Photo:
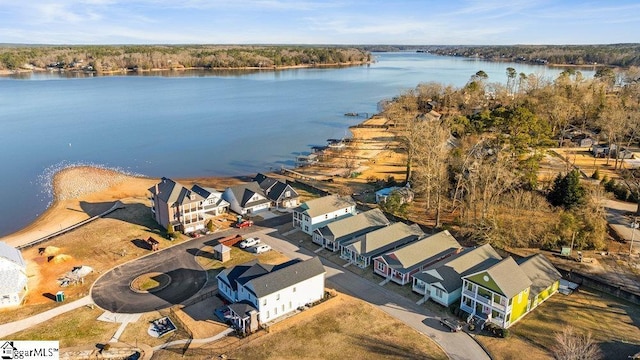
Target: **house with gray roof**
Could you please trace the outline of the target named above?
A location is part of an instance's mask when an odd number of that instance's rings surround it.
[[[507,328],[523,317],[529,311],[529,298],[532,281],[512,257],[508,257],[486,268],[470,274],[462,276],[463,281],[460,308],[469,313],[473,317],[484,323],[491,322],[503,328]]]
[[[280,208],[293,208],[299,206],[299,194],[287,183],[277,179],[258,173],[253,180],[258,183],[260,187],[264,192],[267,198],[271,200],[273,207]]]
[[[366,268],[370,265],[373,258],[395,249],[409,243],[413,242],[426,236],[417,224],[409,225],[399,222],[383,228],[362,235],[352,240],[347,241],[342,244],[341,253],[340,257],[362,268]]]
[[[26,270],[26,264],[22,256],[20,251],[10,246],[3,242],[0,242],[0,308],[6,307],[17,306],[21,304],[28,290],[27,284],[28,280]]]
[[[374,265],[374,273],[382,276],[400,285],[404,285],[412,281],[412,275],[435,263],[460,252],[462,248],[456,239],[446,230],[445,230],[431,236],[413,242],[377,257],[373,259]]]
[[[230,209],[238,214],[242,215],[255,213],[269,209],[271,205],[271,201],[266,196],[263,190],[256,181],[248,183],[227,187],[221,197],[230,204]]]
[[[232,303],[242,303],[251,305],[257,314],[257,320],[261,324],[265,324],[297,310],[298,308],[322,299],[324,295],[325,274],[326,272],[318,256],[304,261],[299,259],[293,260],[277,265],[268,265],[254,261],[229,268],[224,270],[217,275],[218,289],[220,294]],[[251,309],[244,309],[245,320]]]
[[[313,234],[312,241],[317,244],[335,252],[340,249],[341,243],[345,242],[372,231],[377,230],[383,227],[390,225],[390,222],[381,210],[376,208],[353,216],[340,219],[315,230]]]
[[[352,216],[356,214],[355,201],[349,197],[344,197],[337,195],[330,195],[310,200],[293,209],[293,226],[300,229],[305,233],[312,236],[315,230],[335,221],[339,220],[343,218]]]
[[[413,283],[412,290],[417,293],[425,296],[423,301],[430,300],[447,307],[455,303],[460,301],[463,283],[462,278],[463,276],[486,269],[502,260],[502,258],[489,243],[478,247],[465,249],[425,268],[422,272],[418,272],[412,276]]]
[[[190,189],[179,183],[170,179],[163,177],[159,183],[148,189],[151,195],[151,211],[154,218],[163,228],[168,229],[170,224],[174,226],[174,230],[189,233],[199,230],[205,229],[207,223],[211,218],[227,212],[230,204],[221,198],[221,193],[214,189],[195,185]]]
[[[519,266],[531,280],[532,284],[530,287],[528,311],[532,310],[547,299],[553,295],[558,291],[560,280],[563,277],[544,255],[540,254],[536,254],[517,261]]]

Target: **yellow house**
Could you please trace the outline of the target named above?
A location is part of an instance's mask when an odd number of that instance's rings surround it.
[[[557,292],[561,275],[555,268],[543,255],[538,254],[522,259],[518,262],[509,257],[503,259],[486,269],[463,277],[463,284],[460,308],[481,321],[493,323],[503,328],[508,328],[552,295]]]

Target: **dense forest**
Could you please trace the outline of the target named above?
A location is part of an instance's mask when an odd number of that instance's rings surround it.
[[[383,45],[364,47],[367,51],[390,51],[407,50],[428,52],[433,54],[451,56],[474,57],[494,61],[508,61],[541,64],[570,65],[606,65],[619,67],[640,66],[640,44],[608,44],[606,45],[516,45],[494,46],[390,46]]]
[[[267,46],[225,46],[203,45],[132,45],[128,46],[0,46],[0,70],[11,70],[68,69],[101,73],[128,70],[177,69],[184,68],[223,69],[258,68],[274,68],[296,66],[348,65],[368,63],[371,59],[370,54],[364,50],[346,47]]]
[[[539,172],[541,161],[553,155],[548,149],[561,146],[582,136],[589,136],[602,143],[615,144],[620,148],[636,145],[640,139],[640,68],[633,67],[623,71],[607,68],[588,80],[575,70],[566,70],[556,80],[549,81],[507,68],[508,84],[491,84],[484,70],[472,75],[462,89],[435,83],[424,83],[388,102],[382,113],[399,136],[407,155],[407,177],[420,199],[409,209],[407,204],[388,210],[402,215],[425,214],[439,226],[455,226],[463,234],[479,243],[490,243],[497,247],[530,247],[553,248],[574,243],[577,249],[603,249],[606,245],[606,225],[602,200],[609,191],[621,199],[640,202],[640,171],[623,168],[618,158],[607,159],[607,166],[619,175],[616,179],[600,179],[597,173],[586,175],[602,181],[583,181],[584,175],[572,170],[570,164],[555,178],[542,178]],[[446,216],[448,223],[442,221]]]

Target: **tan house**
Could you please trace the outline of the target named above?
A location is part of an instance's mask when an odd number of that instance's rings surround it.
[[[167,178],[163,177],[160,183],[147,190],[151,193],[151,210],[155,220],[166,229],[172,223],[174,230],[186,233],[190,233],[199,230],[205,229],[207,223],[211,218],[222,214],[228,212],[229,207],[229,203],[222,199],[221,193],[213,189],[196,185],[189,189],[179,183]]]

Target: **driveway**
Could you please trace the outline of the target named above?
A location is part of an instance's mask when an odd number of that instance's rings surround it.
[[[426,308],[417,305],[412,301],[396,293],[357,275],[328,260],[320,258],[326,270],[326,286],[368,302],[437,342],[445,351],[451,359],[469,360],[474,359],[490,359],[486,353],[470,336],[463,332],[451,333],[442,327],[437,316]],[[276,250],[291,258],[307,259],[316,255],[309,251],[280,238],[276,231],[270,228],[256,232],[263,242],[270,245]]]

